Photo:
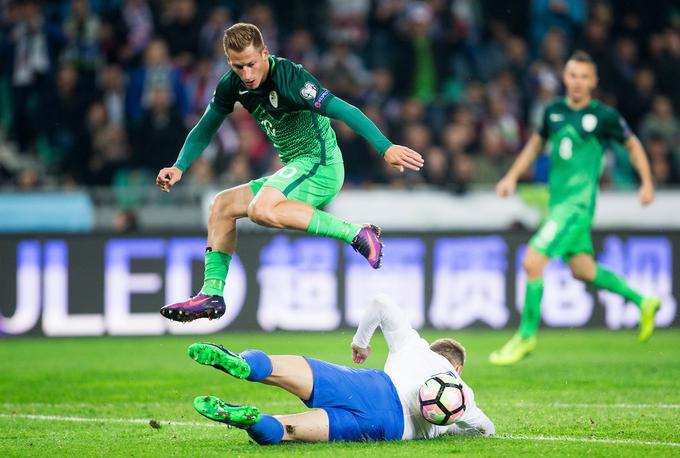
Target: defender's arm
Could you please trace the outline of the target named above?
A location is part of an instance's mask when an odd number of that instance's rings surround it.
[[[394,352],[406,345],[413,339],[417,340],[420,338],[418,334],[412,327],[397,304],[388,296],[384,294],[380,294],[374,298],[362,317],[357,330],[353,339],[353,345],[361,349],[369,349],[370,341],[377,327],[380,326],[384,336],[388,344],[390,352]]]
[[[447,433],[453,435],[479,435],[488,436],[495,435],[495,427],[493,423],[480,408],[475,405],[466,412],[462,420],[455,423],[447,429]]]

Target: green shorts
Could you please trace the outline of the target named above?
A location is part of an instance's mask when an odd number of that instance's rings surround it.
[[[251,181],[250,186],[255,196],[263,186],[273,187],[281,191],[289,200],[305,202],[316,208],[327,206],[339,192],[344,182],[344,163],[339,163],[326,165],[305,161],[293,161],[282,168],[272,175]]]
[[[550,210],[548,217],[534,236],[530,239],[529,246],[550,258],[561,257],[567,262],[574,255],[585,253],[593,255],[593,248],[591,234],[592,217],[581,211],[575,210],[571,207],[557,207]]]

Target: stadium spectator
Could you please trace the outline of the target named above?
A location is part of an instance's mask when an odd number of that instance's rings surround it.
[[[107,118],[112,125],[121,126],[125,125],[125,86],[126,82],[124,73],[121,67],[115,64],[112,64],[105,67],[102,71],[100,81],[101,98],[106,110]]]
[[[651,68],[647,67],[642,67],[636,70],[632,86],[626,94],[620,96],[618,100],[619,106],[622,114],[625,118],[630,120],[630,125],[639,128],[639,124],[642,118],[650,109],[656,90],[656,79],[655,74]]]
[[[680,27],[676,26],[675,28],[667,28],[663,36],[664,42],[664,51],[657,68],[659,88],[661,92],[669,96],[676,107],[680,107],[680,85],[677,84],[680,79]]]
[[[199,52],[199,45],[201,29],[200,19],[197,14],[196,0],[173,0],[162,4],[165,10],[159,30],[159,34],[165,41],[168,45],[169,52],[175,66],[189,72],[189,67],[193,64],[195,57]]]
[[[121,127],[107,123],[105,112],[99,109],[95,103],[90,109],[88,116],[88,122],[90,147],[89,176],[91,185],[102,186],[111,186],[128,171],[131,160],[131,152],[127,140],[126,131]]]
[[[166,86],[155,86],[149,96],[149,106],[144,115],[138,128],[135,128],[132,142],[136,165],[152,172],[175,160],[177,153],[181,148],[188,131],[177,108],[173,106],[171,93]]]
[[[487,126],[482,133],[481,152],[473,156],[474,168],[474,183],[491,184],[509,168],[512,156],[508,155],[507,142],[500,124]]]
[[[211,10],[205,22],[201,28],[199,36],[199,55],[202,57],[208,57],[212,55],[216,43],[221,43],[221,38],[225,30],[233,21],[230,10],[222,6],[217,6]]]
[[[144,62],[143,66],[131,72],[126,100],[127,114],[132,122],[137,123],[141,118],[145,109],[150,107],[152,93],[158,88],[166,89],[170,95],[170,103],[177,106],[182,114],[187,114],[187,104],[185,91],[179,71],[173,65],[169,57],[167,44],[162,39],[153,39],[145,50]]]
[[[370,81],[370,75],[364,66],[362,60],[351,49],[348,43],[340,41],[336,41],[331,47],[319,64],[320,77],[333,93],[350,100],[356,99],[363,91]]]
[[[81,89],[78,69],[71,64],[64,64],[58,70],[55,90],[48,99],[45,109],[43,113],[46,121],[50,148],[48,156],[42,156],[43,160],[50,170],[57,172],[70,181],[82,183],[87,175],[88,151],[84,144],[85,129],[82,122],[82,116],[86,111],[91,94]]]
[[[284,46],[283,53],[290,59],[295,62],[299,63],[304,67],[310,70],[310,72],[317,72],[320,59],[320,56],[313,37],[309,31],[302,29],[298,29],[291,33]]]
[[[579,45],[593,54],[598,66],[602,99],[616,106],[644,141],[654,143],[651,150],[665,150],[656,161],[657,174],[669,183],[678,182],[676,159],[680,154],[677,113],[680,108],[680,29],[669,2],[557,0],[519,0],[510,4],[464,0],[377,0],[327,1],[311,10],[304,1],[281,4],[268,0],[253,2],[186,0],[153,1],[143,0],[56,0],[49,2],[27,0],[0,2],[0,124],[8,150],[16,150],[22,158],[36,157],[39,182],[110,184],[129,161],[138,165],[140,150],[126,147],[128,136],[135,146],[140,123],[151,107],[151,95],[157,86],[165,89],[185,128],[192,128],[212,94],[211,89],[228,68],[220,38],[225,27],[237,21],[253,21],[260,25],[271,51],[292,59],[323,77],[322,82],[353,101],[393,136],[406,136],[407,125],[424,124],[433,140],[427,151],[447,170],[422,175],[428,185],[450,189],[441,180],[452,179],[456,190],[465,190],[474,176],[490,174],[486,146],[496,151],[499,125],[506,155],[517,155],[516,147],[537,124],[546,105],[562,94],[561,71],[566,55]],[[237,114],[223,124],[204,157],[215,173],[202,175],[197,183],[230,177],[253,178],[277,166],[277,157],[255,123]],[[414,183],[386,173],[364,150],[363,140],[349,136],[339,140],[348,158],[348,181],[356,185],[385,181],[400,186]],[[612,146],[608,164],[607,183],[615,188],[630,188],[632,178],[624,155]],[[458,116],[471,119],[471,138],[463,148],[446,141],[449,121]],[[100,101],[106,111],[104,128],[76,124],[76,106],[84,113],[101,111]],[[549,164],[538,159],[534,179],[547,178]],[[77,80],[73,90],[58,79]],[[655,137],[663,137],[664,148]]]
[[[667,185],[673,180],[674,171],[672,170],[671,153],[668,143],[660,135],[654,135],[649,137],[647,143],[647,151],[649,156],[652,173],[654,177],[654,181],[661,186]]]
[[[122,60],[125,64],[135,64],[140,57],[142,56],[154,33],[154,23],[152,11],[148,4],[147,0],[125,0],[121,13],[115,22],[116,35],[122,39],[123,45],[116,54],[117,58]]]
[[[680,139],[680,126],[676,117],[671,102],[668,97],[659,95],[653,98],[651,111],[646,114],[642,120],[640,127],[640,134],[642,138],[647,140],[656,136],[661,137],[668,145],[677,144]]]
[[[12,112],[10,118],[11,132],[21,151],[38,150],[44,155],[48,154],[45,125],[41,115],[48,97],[53,92],[50,87],[51,73],[57,59],[63,38],[60,29],[46,20],[37,1],[28,1],[12,5],[7,36],[3,40],[2,53],[3,69],[11,83]]]
[[[545,35],[550,29],[556,28],[562,31],[566,38],[569,44],[585,21],[587,9],[587,4],[586,0],[531,0],[531,21],[532,25],[531,32],[532,42],[535,47],[539,46],[542,42]]]
[[[193,67],[193,71],[184,79],[184,84],[188,102],[188,110],[189,114],[187,120],[190,128],[195,124],[212,97],[213,89],[219,81],[219,77],[212,72],[212,61],[202,58],[197,61]]]
[[[432,102],[437,94],[440,86],[446,77],[446,66],[445,43],[433,34],[433,13],[430,7],[424,3],[416,3],[407,12],[405,23],[400,39],[396,44],[400,50],[400,55],[393,70],[395,77],[395,87],[399,95],[403,97],[413,97],[425,103]]]
[[[480,47],[478,58],[472,58],[468,57],[467,61],[475,64],[468,72],[472,77],[479,78],[485,81],[490,79],[503,69],[507,68],[509,61],[509,55],[506,48],[507,44],[510,39],[510,33],[505,23],[501,21],[496,20],[490,22],[488,28],[489,36]],[[454,71],[459,79],[467,77],[465,71],[461,72],[457,60]]]
[[[120,209],[114,214],[113,221],[113,228],[114,232],[121,233],[133,233],[139,231],[139,225],[137,216],[136,212],[132,209]]]
[[[101,25],[98,16],[90,11],[90,5],[88,0],[73,0],[71,4],[71,11],[64,23],[63,32],[66,40],[64,49],[61,55],[61,61],[75,66],[80,74],[80,83],[82,90],[90,94],[94,92],[97,68],[102,65],[101,42]]]
[[[369,34],[366,19],[371,6],[370,0],[327,0],[330,16],[330,22],[328,32],[328,39],[331,41],[339,41],[359,47],[365,43]]]
[[[280,47],[279,42],[279,27],[275,20],[273,12],[271,7],[264,3],[254,3],[245,13],[240,22],[248,22],[257,24],[262,33],[264,40],[267,45],[270,52],[271,53],[276,55],[279,51]]]

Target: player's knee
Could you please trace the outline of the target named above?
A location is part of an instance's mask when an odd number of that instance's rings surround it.
[[[542,276],[542,271],[541,264],[534,259],[530,256],[525,256],[522,263],[523,268],[529,278],[529,279],[533,279],[538,278]]]
[[[215,196],[210,205],[209,214],[211,218],[223,218],[233,216],[235,204],[232,196],[229,191],[222,191]]]
[[[525,256],[522,262],[522,267],[524,271],[528,274],[534,270],[534,264],[528,256]]]
[[[248,215],[249,219],[257,224],[270,227],[277,227],[277,223],[275,213],[271,207],[256,201],[255,201],[249,205],[248,210]]]
[[[589,282],[593,280],[592,276],[588,271],[588,269],[576,267],[571,267],[572,276],[577,280]]]
[[[576,271],[572,270],[572,275],[576,280],[585,281],[586,281],[585,275],[580,271]]]

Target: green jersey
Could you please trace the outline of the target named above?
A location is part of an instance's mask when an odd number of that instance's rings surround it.
[[[300,66],[284,58],[269,56],[270,69],[267,79],[256,89],[249,89],[233,71],[229,70],[220,80],[210,103],[211,108],[223,115],[232,113],[235,102],[240,102],[256,120],[261,129],[278,150],[281,161],[285,165],[293,161],[307,161],[324,165],[342,163],[342,156],[329,118],[325,116],[327,104],[335,97],[326,89],[321,87],[317,79]]]
[[[551,209],[566,204],[576,211],[581,210],[591,217],[594,213],[599,181],[603,170],[605,146],[611,141],[624,142],[633,135],[626,122],[616,110],[594,99],[585,107],[579,110],[573,110],[566,104],[566,98],[555,101],[546,107],[538,134],[550,143],[550,151],[551,167],[549,180],[550,202]]]

